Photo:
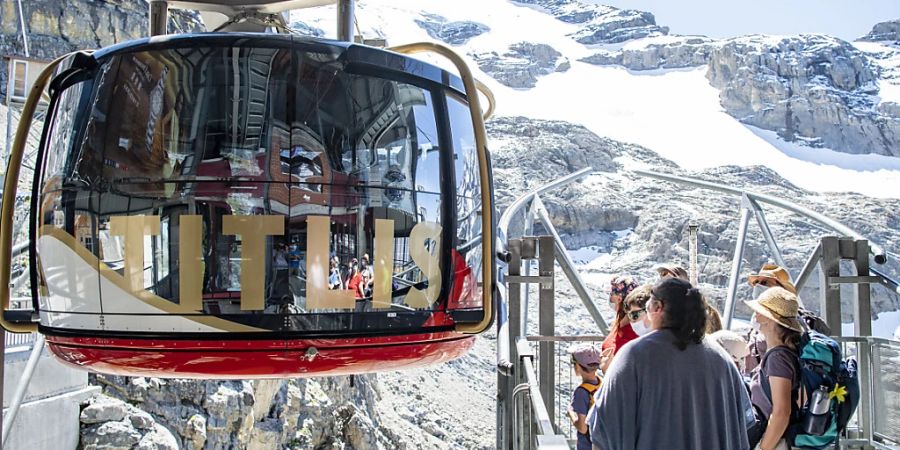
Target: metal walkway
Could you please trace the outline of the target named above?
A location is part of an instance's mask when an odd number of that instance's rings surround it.
[[[575,341],[600,342],[609,329],[581,279],[539,196],[592,174],[591,168],[587,168],[538,188],[519,198],[509,206],[500,219],[498,245],[501,253],[501,305],[498,312],[497,373],[497,449],[573,449],[575,434],[565,414],[575,385],[563,344]],[[844,355],[856,356],[860,369],[861,401],[855,417],[840,441],[840,449],[900,449],[900,341],[871,337],[871,289],[876,286],[900,294],[897,281],[869,264],[870,259],[879,264],[886,262],[889,253],[857,232],[827,217],[783,199],[696,179],[638,170],[639,175],[737,196],[741,199],[738,238],[732,264],[724,315],[726,329],[731,324],[734,312],[735,298],[750,218],[754,215],[773,259],[786,268],[776,239],[767,223],[762,203],[790,211],[837,234],[822,237],[795,279],[798,291],[807,283],[816,267],[821,268],[819,298],[820,313],[844,347]],[[555,263],[559,265],[596,325],[597,334],[586,336],[560,336],[555,334]],[[855,285],[852,298],[855,336],[841,337],[841,288],[845,284]],[[538,285],[538,335],[529,335],[529,284]],[[532,237],[534,221],[540,222],[548,232],[547,236]],[[854,273],[845,276],[840,273],[841,261],[851,261]],[[514,221],[523,231],[522,236],[509,236],[509,230]],[[531,274],[531,260],[538,260],[538,274]]]

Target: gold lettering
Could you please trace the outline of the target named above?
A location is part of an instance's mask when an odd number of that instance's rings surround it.
[[[265,245],[267,236],[284,234],[284,216],[278,215],[247,215],[233,216],[223,216],[222,230],[225,235],[241,235],[241,272],[240,276],[241,290],[241,310],[263,310],[265,306],[265,270],[266,266]]]
[[[202,310],[203,264],[201,252],[202,216],[198,215],[180,215],[179,220],[179,303],[183,306],[195,310]]]
[[[123,275],[128,288],[133,294],[144,290],[144,235],[160,235],[160,221],[158,216],[135,215],[137,216],[115,216],[110,218],[109,229],[111,235],[123,236],[125,243]]]
[[[410,231],[410,256],[420,269],[427,280],[427,287],[424,291],[411,287],[404,301],[409,306],[415,308],[430,308],[437,299],[440,292],[442,280],[439,257],[440,253],[440,242],[442,229],[439,224],[431,222],[420,222]]]
[[[307,256],[306,265],[307,277],[306,281],[307,301],[307,308],[311,310],[317,310],[333,308],[350,309],[355,308],[355,296],[353,290],[328,290],[328,281],[330,230],[330,218],[326,216],[307,216]]]
[[[373,297],[372,307],[376,309],[385,309],[391,307],[392,299],[392,289],[394,241],[394,221],[387,219],[376,219],[375,226],[374,259],[373,258],[374,270]]]

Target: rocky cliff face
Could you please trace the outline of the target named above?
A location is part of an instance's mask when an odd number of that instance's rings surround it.
[[[462,45],[472,38],[488,32],[490,28],[483,24],[470,21],[449,21],[442,16],[433,14],[423,14],[423,18],[415,21],[417,25],[424,29],[432,38],[443,41],[452,45]]]
[[[900,43],[900,19],[889,21],[876,24],[868,34],[859,39],[861,41],[869,41],[873,42],[884,41],[891,41],[896,43]]]
[[[701,66],[707,64],[714,47],[718,45],[714,39],[698,36],[667,36],[658,38],[650,38],[630,44],[626,44],[621,50],[602,50],[588,57],[580,59],[580,61],[597,65],[620,65],[632,70],[674,69]]]
[[[81,49],[97,49],[117,43],[148,36],[149,6],[147,0],[132,1],[124,0],[75,0],[71,1],[53,0],[32,0],[22,3],[25,24],[27,28],[30,57],[49,60],[66,53]],[[16,0],[1,0],[0,5],[0,55],[24,55],[24,46],[19,28],[19,13]],[[204,27],[197,13],[181,10],[171,10],[168,28],[170,33],[203,31]],[[0,64],[0,94],[5,95],[7,70],[5,59]]]
[[[495,52],[475,54],[470,55],[479,67],[483,71],[504,85],[515,88],[530,88],[534,87],[539,77],[555,72],[563,72],[570,68],[570,62],[557,51],[547,44],[520,42],[510,46],[509,51],[501,55]]]
[[[104,387],[104,395],[92,399],[82,408],[82,446],[86,449],[206,449],[210,450],[229,449],[387,449],[404,448],[405,443],[388,428],[379,424],[375,406],[380,394],[373,378],[357,376],[353,383],[346,377],[310,379],[236,381],[212,381],[95,376],[94,381]]]
[[[787,141],[799,141],[812,146],[823,146],[854,154],[872,153],[900,157],[900,116],[894,116],[892,110],[878,107],[877,69],[863,53],[848,43],[835,38],[819,35],[803,35],[780,38],[756,36],[734,39],[715,49],[711,56],[707,77],[712,85],[720,89],[720,99],[727,112],[746,123],[776,132]]]
[[[588,3],[576,0],[516,0],[517,3],[542,9],[564,22],[582,25],[581,29],[570,35],[574,39],[578,42],[586,45],[597,44],[613,44],[646,37],[664,35],[668,34],[668,27],[661,27],[656,24],[653,14],[643,11],[623,9],[592,3]]]

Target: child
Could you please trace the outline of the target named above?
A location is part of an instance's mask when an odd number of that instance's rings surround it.
[[[576,450],[593,450],[586,421],[586,417],[594,403],[594,394],[599,388],[601,381],[597,374],[601,361],[601,353],[593,344],[577,344],[568,349],[576,376],[581,378],[581,383],[574,391],[571,405],[568,414],[577,431],[577,443]]]

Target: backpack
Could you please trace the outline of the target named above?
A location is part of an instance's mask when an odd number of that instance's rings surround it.
[[[601,382],[596,385],[588,382],[584,382],[575,389],[581,388],[584,389],[588,392],[589,396],[589,411],[594,405],[594,396],[596,392],[602,384],[602,379]]]
[[[799,398],[804,401],[801,407],[792,402],[792,416],[787,435],[791,444],[796,447],[815,449],[823,449],[834,443],[856,409],[859,399],[859,383],[854,359],[843,360],[840,346],[835,340],[811,329],[801,335],[801,342],[798,351],[800,374]],[[771,388],[766,378],[761,383],[765,393],[771,400]]]
[[[594,407],[595,400],[594,399],[595,394],[599,389],[602,384],[602,379],[600,379],[600,382],[596,385],[588,382],[584,382],[575,389],[584,389],[589,395],[589,403],[588,412]],[[590,439],[590,427],[588,427],[588,433],[584,434],[586,436]],[[581,433],[576,430],[577,434],[581,434]]]

